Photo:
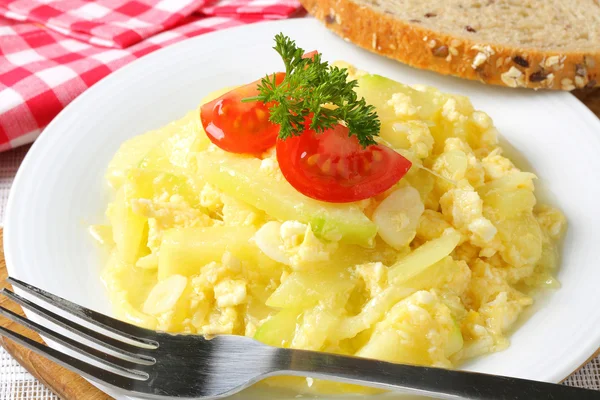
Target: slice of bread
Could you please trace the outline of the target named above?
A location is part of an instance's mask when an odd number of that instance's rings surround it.
[[[594,87],[600,85],[600,2],[596,0],[415,0],[300,0],[306,9],[329,28],[347,40],[369,50],[418,68],[430,69],[437,72],[504,86],[568,90]]]

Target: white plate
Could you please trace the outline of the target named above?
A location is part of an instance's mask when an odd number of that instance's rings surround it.
[[[465,367],[472,370],[556,382],[560,381],[576,369],[600,347],[600,309],[598,305],[600,214],[597,203],[600,198],[600,121],[571,94],[503,89],[420,71],[374,55],[345,42],[310,18],[249,25],[200,36],[153,53],[112,74],[87,91],[66,108],[46,129],[29,152],[18,173],[9,198],[4,241],[8,272],[12,275],[83,305],[110,314],[110,306],[99,276],[103,259],[86,231],[87,224],[101,220],[110,194],[102,178],[109,160],[124,140],[172,121],[194,108],[202,97],[215,89],[251,81],[283,67],[279,57],[272,49],[274,35],[282,30],[306,50],[319,49],[329,61],[343,59],[369,71],[387,76],[402,82],[432,84],[443,90],[470,96],[475,106],[489,113],[501,133],[517,151],[522,153],[540,179],[538,186],[568,215],[569,227],[564,244],[562,265],[558,276],[563,285],[560,290],[543,296],[536,304],[537,312],[523,324],[511,338],[510,349],[476,360]]]

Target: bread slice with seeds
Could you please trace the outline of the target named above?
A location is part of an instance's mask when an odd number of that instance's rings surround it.
[[[565,1],[561,0],[387,0],[300,0],[306,9],[329,28],[347,40],[372,51],[416,67],[492,84],[517,87],[569,90],[599,86],[600,80],[600,0]]]

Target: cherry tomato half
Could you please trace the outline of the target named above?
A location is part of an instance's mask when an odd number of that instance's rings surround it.
[[[362,148],[355,136],[348,136],[348,128],[339,125],[320,134],[308,129],[303,134],[282,140],[277,138],[276,150],[279,166],[286,180],[297,190],[307,196],[322,201],[340,203],[356,201],[372,197],[390,188],[406,174],[411,166],[411,162],[393,150],[383,145],[373,145]]]
[[[269,104],[257,101],[242,103],[243,98],[258,96],[257,86],[260,80],[248,84],[237,88],[208,103],[202,105],[200,115],[202,124],[207,135],[212,142],[223,150],[235,153],[259,154],[274,146],[279,132],[279,126],[269,121]],[[276,85],[281,83],[285,77],[285,73],[276,73]]]

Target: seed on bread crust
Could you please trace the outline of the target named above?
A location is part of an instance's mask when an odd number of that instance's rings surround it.
[[[555,74],[551,73],[547,75],[547,78],[544,82],[546,88],[550,88],[553,87],[554,81],[554,75]]]
[[[494,50],[488,45],[483,46],[481,45],[476,45],[472,47],[473,50],[477,50],[478,52],[474,58],[472,64],[472,68],[477,70],[480,66],[486,62],[491,56],[495,54]]]
[[[472,68],[474,69],[478,69],[481,65],[485,63],[489,57],[488,55],[483,52],[479,52],[475,57],[472,64]]]
[[[543,69],[534,73],[529,76],[529,81],[532,82],[539,82],[544,81],[547,77],[548,76]]]
[[[559,56],[554,55],[547,58],[545,62],[545,67],[549,68],[555,66],[553,65],[557,65],[559,62]]]
[[[505,85],[511,87],[515,87],[524,86],[524,81],[523,74],[520,70],[513,66],[506,72],[501,74],[501,78]]]
[[[514,63],[520,66],[527,68],[529,67],[529,62],[521,56],[518,55],[514,57],[513,58]]]
[[[432,54],[436,57],[447,57],[449,53],[449,49],[448,46],[444,45],[442,45],[432,50]]]
[[[561,86],[562,90],[570,91],[575,89],[575,87],[572,80],[568,78],[565,78],[561,80]]]

